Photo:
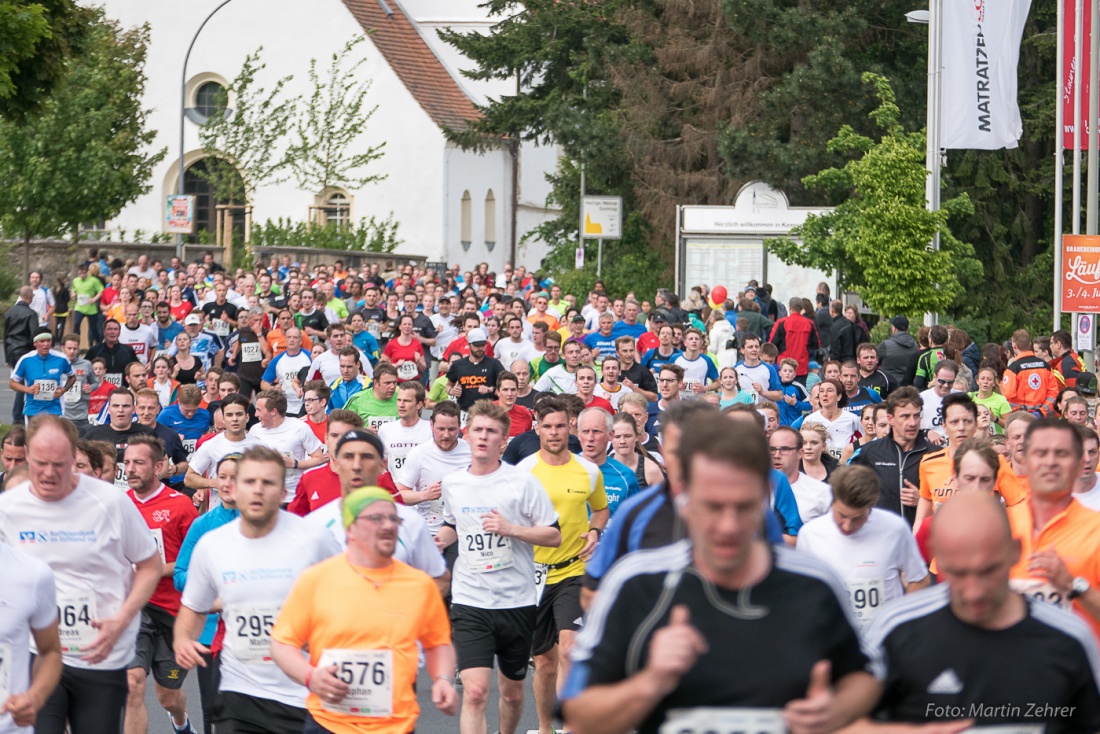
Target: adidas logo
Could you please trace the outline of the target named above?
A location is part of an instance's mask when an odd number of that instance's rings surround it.
[[[949,695],[958,694],[963,691],[963,684],[953,669],[947,669],[937,676],[930,684],[927,689],[927,693],[932,694],[944,694]]]

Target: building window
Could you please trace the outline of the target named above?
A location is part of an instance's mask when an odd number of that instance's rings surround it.
[[[211,72],[203,72],[192,77],[186,84],[185,92],[187,103],[183,114],[193,123],[199,125],[204,125],[212,119],[225,114],[231,114],[233,96],[228,87],[228,83],[223,77]]]
[[[469,251],[472,243],[472,200],[468,190],[463,192],[461,203],[461,245],[464,251]]]
[[[195,235],[185,235],[184,240],[190,243],[198,243],[201,238],[200,233],[205,231],[210,242],[216,241],[217,208],[219,204],[228,204],[228,200],[219,200],[214,197],[210,184],[203,176],[207,169],[207,162],[205,158],[197,161],[187,168],[184,180],[184,193],[195,196],[194,220],[195,226]],[[238,242],[244,241],[244,218],[238,214],[233,217],[234,240]]]
[[[345,230],[350,226],[350,201],[347,195],[342,192],[334,192],[328,196],[325,202],[325,218],[326,224],[334,224],[338,229]]]
[[[196,92],[195,109],[197,113],[208,120],[224,110],[226,100],[224,87],[216,82],[210,81],[201,85]]]
[[[489,190],[486,195],[484,206],[485,224],[485,244],[488,251],[492,252],[495,247],[496,241],[496,204],[494,195],[492,190]]]

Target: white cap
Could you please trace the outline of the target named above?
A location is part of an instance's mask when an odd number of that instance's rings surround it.
[[[487,334],[482,328],[475,328],[470,330],[466,337],[468,344],[482,344],[487,343]]]
[[[193,313],[188,314],[184,321],[184,325],[189,325],[196,324],[200,325],[204,322],[202,318],[199,314]]]

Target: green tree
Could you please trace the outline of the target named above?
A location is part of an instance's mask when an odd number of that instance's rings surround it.
[[[830,168],[803,179],[808,188],[826,187],[849,192],[849,197],[831,213],[812,217],[793,233],[804,238],[804,247],[788,239],[768,240],[768,246],[785,262],[839,272],[842,287],[856,291],[868,305],[883,314],[910,314],[942,311],[954,305],[966,287],[978,284],[983,270],[970,245],[955,238],[948,227],[948,217],[973,214],[973,207],[965,195],[943,201],[941,211],[928,212],[925,205],[925,134],[905,132],[889,81],[879,75],[864,73],[863,81],[874,86],[880,105],[870,114],[883,133],[879,141],[859,134],[846,124],[829,143],[830,152],[858,156],[840,168]],[[929,247],[935,233],[940,233],[940,250]]]
[[[205,169],[197,173],[210,184],[214,199],[232,204],[248,203],[250,192],[263,183],[275,184],[286,180],[289,162],[284,145],[298,99],[285,96],[284,87],[293,77],[287,76],[279,79],[270,91],[258,84],[256,77],[267,66],[260,61],[262,47],[246,57],[239,72],[227,89],[219,95],[218,106],[227,112],[211,116],[199,129],[199,140],[207,157]]]
[[[6,228],[27,242],[33,237],[47,237],[69,232],[75,242],[80,223],[111,218],[151,188],[148,183],[154,168],[166,154],[148,150],[156,134],[146,128],[148,112],[140,107],[145,81],[144,64],[149,35],[148,27],[126,30],[97,10],[88,34],[88,52],[67,62],[65,72],[37,112],[21,121],[0,120],[0,178],[8,184],[0,188],[0,212]]]
[[[362,78],[366,58],[352,60],[357,48],[367,40],[363,35],[348,42],[341,51],[333,55],[324,79],[318,74],[316,58],[310,62],[309,77],[313,91],[307,103],[297,111],[294,123],[295,141],[288,151],[288,161],[302,190],[320,192],[331,187],[357,189],[386,178],[385,174],[368,171],[368,166],[384,156],[384,142],[376,146],[362,146],[360,139],[378,108],[367,104],[367,96],[371,87],[371,80]]]
[[[19,118],[36,110],[65,71],[67,59],[83,52],[87,40],[87,32],[94,21],[95,10],[78,6],[76,0],[39,0],[32,2],[17,0],[0,0],[0,117]]]

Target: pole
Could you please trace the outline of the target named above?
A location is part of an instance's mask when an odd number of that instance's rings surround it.
[[[1055,122],[1056,129],[1055,142],[1054,237],[1054,265],[1053,269],[1054,285],[1053,332],[1061,329],[1061,312],[1062,308],[1061,285],[1064,193],[1064,114],[1062,100],[1064,92],[1064,44],[1065,0],[1056,0],[1057,6],[1056,53],[1056,70],[1058,94],[1055,112]]]
[[[597,274],[598,278],[602,276],[602,249],[603,241],[601,238],[598,242]]]
[[[928,210],[932,212],[938,211],[940,206],[941,160],[940,146],[941,132],[941,72],[942,62],[941,51],[942,21],[941,0],[930,0],[928,31],[929,40],[928,59],[926,142],[926,166],[929,172],[926,182],[926,200]],[[940,235],[938,230],[934,233],[931,245],[933,250],[940,250]],[[938,322],[938,315],[933,313],[925,314],[926,325],[932,325]]]
[[[1081,92],[1082,84],[1080,80],[1083,62],[1083,0],[1076,0],[1075,7],[1074,66],[1073,111],[1074,136],[1073,140],[1074,148],[1073,153],[1072,210],[1071,225],[1073,234],[1080,234],[1080,206],[1081,202],[1080,181],[1082,132],[1081,127]]]
[[[581,210],[579,218],[578,248],[583,254],[584,246],[584,237],[585,225],[583,211],[583,200],[586,194],[586,165],[582,157],[580,176],[580,188],[579,209]],[[583,99],[587,100],[587,85],[585,84],[582,93]]]
[[[1100,17],[1097,0],[1090,0],[1090,32],[1089,39],[1090,57],[1089,80],[1089,101],[1087,177],[1086,234],[1097,235],[1098,203],[1098,188],[1100,188],[1100,153],[1098,123],[1100,116],[1100,56],[1096,47],[1100,39]],[[1083,350],[1082,356],[1089,372],[1095,369],[1094,350]],[[1076,314],[1074,318],[1075,329],[1080,314]]]
[[[222,0],[206,17],[199,26],[192,38],[188,46],[183,63],[181,74],[180,97],[179,162],[177,194],[184,195],[185,163],[185,140],[187,67],[190,55],[199,35],[207,23],[218,11],[233,0]],[[176,255],[182,262],[183,254],[183,235],[176,235]]]

